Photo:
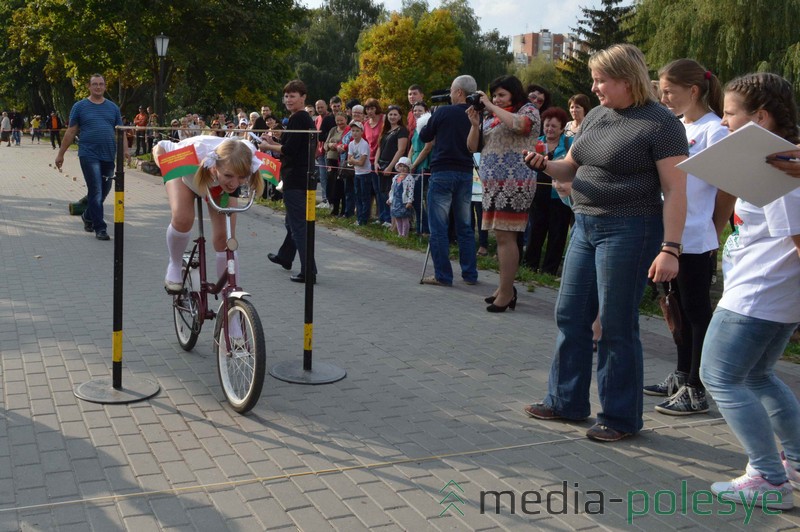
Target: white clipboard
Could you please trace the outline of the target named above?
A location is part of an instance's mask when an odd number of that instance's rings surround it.
[[[794,144],[772,133],[752,121],[716,143],[676,166],[681,169],[728,193],[761,207],[800,187],[800,179],[794,178],[764,162],[767,156],[773,153],[799,149]]]

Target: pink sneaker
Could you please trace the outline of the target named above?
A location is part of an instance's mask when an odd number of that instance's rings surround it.
[[[788,480],[795,490],[800,490],[800,472],[791,465],[787,460],[783,452],[781,452],[781,457],[786,473]]]
[[[793,498],[792,485],[788,481],[778,486],[771,484],[763,478],[759,472],[753,468],[748,463],[745,474],[728,482],[717,482],[711,485],[711,490],[721,498],[739,504],[752,504],[755,497],[755,504],[762,507],[763,497],[768,492],[767,500],[767,507],[771,509],[788,510],[793,508]]]

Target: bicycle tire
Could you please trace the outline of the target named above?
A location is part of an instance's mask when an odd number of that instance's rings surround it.
[[[196,291],[200,287],[194,287],[192,283],[192,276],[190,272],[189,274],[185,276],[181,293],[173,296],[173,318],[175,331],[179,344],[184,351],[191,351],[197,342],[202,324],[200,320],[198,296]],[[188,265],[184,259],[182,270],[182,276]]]
[[[226,349],[226,342],[224,337],[222,307],[217,317],[214,338],[218,364],[218,377],[225,396],[232,408],[239,413],[245,413],[254,407],[260,397],[265,376],[266,358],[266,350],[262,324],[254,306],[248,301],[240,299],[229,300],[228,308],[229,334],[231,329],[236,327],[233,320],[238,320],[239,327],[242,332],[242,337],[231,337],[231,344],[233,353],[229,354]]]

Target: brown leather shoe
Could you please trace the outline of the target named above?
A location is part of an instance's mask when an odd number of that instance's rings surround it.
[[[586,436],[590,439],[602,442],[615,442],[632,435],[631,433],[625,433],[599,423],[594,425],[587,431]]]
[[[530,417],[543,420],[552,420],[563,419],[562,416],[558,415],[553,409],[541,403],[537,403],[526,406],[523,411]]]

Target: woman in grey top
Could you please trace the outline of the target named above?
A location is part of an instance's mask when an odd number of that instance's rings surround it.
[[[684,129],[676,117],[651,97],[648,70],[641,51],[629,44],[614,45],[593,55],[589,62],[594,91],[601,103],[586,116],[578,137],[564,160],[550,161],[532,152],[525,157],[532,169],[545,169],[554,180],[572,183],[575,223],[565,262],[556,312],[559,334],[549,380],[548,393],[543,402],[525,407],[527,415],[540,419],[583,420],[590,415],[589,391],[592,368],[592,322],[599,312],[604,332],[598,346],[598,389],[602,409],[586,437],[601,441],[616,441],[642,430],[642,407],[643,361],[638,322],[638,308],[648,276],[655,282],[668,281],[676,277],[686,210],[686,175],[674,166],[686,158],[689,151]]]

